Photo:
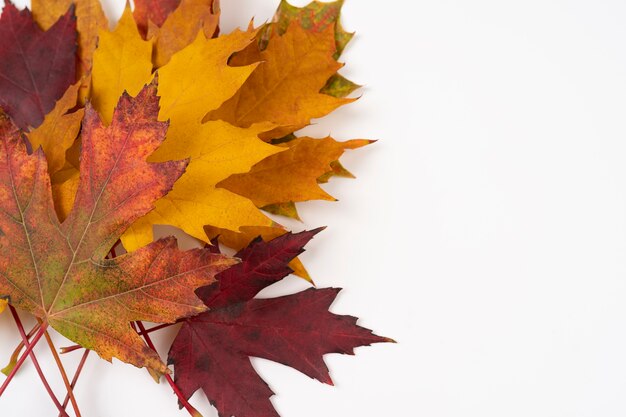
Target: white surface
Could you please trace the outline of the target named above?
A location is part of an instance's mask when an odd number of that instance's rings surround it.
[[[260,360],[253,362],[277,394],[273,400],[282,416],[567,417],[626,416],[626,336],[626,163],[626,52],[626,3],[619,1],[530,0],[526,1],[478,0],[394,1],[346,0],[344,24],[359,34],[344,56],[346,76],[366,85],[363,98],[310,128],[309,132],[341,138],[366,137],[382,139],[379,143],[344,159],[359,180],[335,180],[327,187],[341,202],[302,205],[305,227],[330,226],[310,247],[304,259],[319,285],[346,288],[332,310],[361,317],[361,323],[401,343],[358,349],[357,357],[327,356],[337,387],[324,386],[286,367]],[[76,391],[86,417],[181,416],[166,384],[154,385],[146,372],[122,364],[90,359]],[[30,365],[0,401],[1,416],[52,416],[54,410]],[[225,31],[247,23],[251,15],[262,21],[269,18],[278,0],[225,0],[223,6]],[[7,315],[0,316],[0,339],[18,337]],[[270,295],[289,293],[303,286],[293,279],[265,292]],[[192,399],[207,417],[216,416],[201,394]],[[108,0],[109,15],[121,13],[122,0]],[[2,347],[0,358],[7,357],[8,349]]]

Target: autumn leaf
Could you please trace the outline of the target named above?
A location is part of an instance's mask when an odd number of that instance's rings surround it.
[[[347,32],[342,28],[340,17],[345,0],[340,0],[329,2],[314,1],[303,7],[292,6],[287,0],[281,0],[273,20],[279,33],[281,34],[285,33],[291,24],[296,22],[303,28],[309,31],[318,33],[323,32],[328,28],[333,27],[335,33],[336,53],[335,58],[339,57],[347,45],[355,34]]]
[[[69,112],[77,105],[78,93],[81,84],[75,84],[68,89],[63,96],[56,104],[53,110],[47,114],[42,124],[27,135],[29,141],[33,149],[42,148],[46,156],[48,164],[48,171],[51,177],[66,165],[66,152],[74,143],[78,135],[83,117],[84,113],[84,109],[79,109],[73,112]]]
[[[206,234],[212,242],[216,240],[223,244],[227,247],[238,251],[242,250],[252,243],[257,237],[261,237],[265,241],[269,241],[275,239],[288,233],[289,231],[279,224],[274,223],[272,226],[241,226],[237,232],[208,225],[204,227]],[[289,266],[293,271],[294,274],[313,284],[312,278],[299,258],[295,258],[289,262]]]
[[[336,51],[333,26],[319,33],[307,31],[297,23],[292,23],[283,36],[274,36],[265,50],[255,53],[250,51],[235,58],[233,62],[238,65],[250,64],[260,59],[261,63],[235,96],[222,105],[219,109],[208,114],[204,120],[223,120],[242,127],[247,127],[254,123],[269,121],[280,127],[266,138],[280,137],[293,132],[309,124],[311,119],[325,116],[340,106],[354,100],[343,98],[337,98],[319,92],[327,82],[342,66],[332,57]]]
[[[99,0],[57,0],[53,1],[45,0],[31,0],[31,8],[34,19],[44,30],[48,30],[68,9],[73,4],[75,5],[78,36],[78,55],[77,78],[79,79],[86,75],[90,72],[92,64],[93,54],[97,44],[98,36],[99,31],[108,29],[108,21],[103,11]],[[83,85],[83,89],[87,88],[87,83]]]
[[[341,23],[341,11],[344,4],[344,0],[339,0],[332,2],[324,2],[314,1],[303,7],[292,6],[287,0],[282,0],[274,17],[275,26],[280,34],[284,33],[292,22],[296,22],[306,30],[314,32],[321,32],[325,30],[329,27],[334,27],[336,48],[335,59],[339,59],[348,43],[352,40],[354,33],[350,33],[344,30]],[[322,89],[321,92],[335,97],[346,97],[356,90],[360,88],[361,86],[349,80],[340,74],[334,74]]]
[[[201,29],[207,38],[212,38],[216,32],[218,27],[220,14],[219,3],[212,0],[183,0],[180,4],[167,18],[161,26],[151,26],[147,37],[154,40],[154,52],[153,59],[155,68],[160,68],[168,62],[175,53],[183,49],[194,41]]]
[[[105,127],[93,107],[86,108],[82,134],[81,174],[75,204],[67,219],[60,225],[53,207],[47,164],[41,149],[29,156],[17,129],[5,118],[0,123],[0,208],[0,296],[8,297],[13,305],[30,312],[63,335],[108,360],[114,357],[139,367],[146,367],[160,374],[168,371],[156,353],[147,347],[129,325],[131,321],[173,322],[180,318],[199,313],[205,309],[194,293],[195,288],[213,283],[215,275],[234,263],[231,259],[200,249],[185,252],[178,250],[175,239],[168,238],[157,241],[136,252],[109,259],[105,258],[122,232],[136,219],[152,209],[154,201],[166,193],[185,169],[187,161],[148,163],[145,159],[161,144],[168,124],[157,121],[158,105],[156,86],[152,84],[143,89],[136,99],[124,93],[115,111],[111,126]]]
[[[76,79],[76,23],[73,6],[53,25],[46,31],[42,30],[33,19],[31,12],[27,9],[20,11],[8,0],[0,17],[0,105],[17,126],[24,130],[39,126],[48,112],[53,108],[55,103]]]
[[[292,295],[276,298],[249,301],[214,309],[185,321],[170,350],[168,362],[174,365],[175,381],[187,399],[198,389],[203,390],[211,402],[218,410],[220,416],[249,417],[261,417],[278,416],[269,399],[274,394],[265,382],[257,374],[250,361],[250,357],[263,358],[292,367],[310,377],[331,385],[333,384],[322,356],[329,353],[353,354],[354,347],[393,341],[376,335],[370,331],[356,325],[357,318],[337,315],[327,311],[340,290],[331,289],[311,289]]]
[[[101,30],[98,46],[94,54],[93,65],[91,103],[107,124],[111,122],[113,112],[118,99],[125,91],[132,95],[136,95],[145,84],[149,82],[152,76],[152,65],[151,61],[152,49],[152,42],[143,40],[138,30],[129,6],[127,6],[115,30],[111,32]]]
[[[217,283],[198,289],[196,292],[206,305],[213,309],[224,307],[236,303],[248,301],[255,297],[261,290],[281,280],[294,271],[287,265],[304,251],[304,246],[317,234],[324,229],[320,228],[310,231],[306,231],[294,234],[290,232],[266,242],[260,237],[256,238],[245,248],[233,255],[242,262],[219,274]]]
[[[2,313],[4,311],[8,304],[8,301],[5,299],[0,299],[0,313]]]
[[[288,202],[299,202],[313,200],[324,200],[333,201],[336,200],[318,185],[318,178],[332,170],[331,163],[339,158],[346,149],[355,149],[373,143],[368,140],[355,140],[344,142],[339,142],[329,137],[322,139],[315,139],[308,137],[303,137],[288,142],[284,145],[288,150],[269,157],[255,165],[248,173],[234,175],[217,185],[250,199],[258,207],[264,207],[272,204]]]
[[[221,120],[202,123],[202,118],[208,111],[218,108],[224,101],[233,96],[254,70],[255,66],[233,67],[226,65],[233,51],[242,50],[252,42],[257,33],[236,31],[215,39],[207,39],[201,31],[193,43],[173,56],[172,60],[158,72],[161,101],[160,120],[170,120],[170,125],[166,141],[149,159],[154,162],[190,158],[190,164],[185,173],[165,197],[157,201],[155,210],[137,221],[132,226],[122,237],[123,244],[129,250],[134,250],[153,240],[153,225],[162,224],[176,226],[195,238],[209,242],[203,227],[209,225],[236,231],[242,226],[270,226],[274,223],[257,209],[251,201],[227,190],[214,187],[221,181],[236,173],[248,172],[254,164],[284,149],[268,144],[259,139],[259,135],[275,127],[269,123],[256,124],[246,128],[236,127]]]

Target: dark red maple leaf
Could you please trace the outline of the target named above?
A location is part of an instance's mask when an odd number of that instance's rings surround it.
[[[304,252],[304,246],[317,234],[325,228],[320,228],[310,231],[306,231],[294,234],[288,233],[265,243],[260,237],[257,238],[234,256],[243,262],[223,272],[217,277],[218,282],[209,286],[198,289],[196,293],[208,307],[215,309],[236,303],[251,300],[264,288],[284,278],[294,271],[287,264],[299,255]],[[215,244],[211,248],[218,248]]]
[[[176,383],[187,399],[201,388],[222,417],[278,417],[269,399],[274,393],[251,366],[250,357],[260,357],[290,366],[324,383],[333,384],[322,356],[328,353],[352,354],[355,347],[393,340],[374,335],[371,331],[356,325],[357,318],[337,315],[327,311],[340,290],[331,288],[323,289],[312,289],[279,298],[249,300],[258,291],[286,274],[287,263],[301,252],[303,247],[319,230],[302,234],[286,235],[269,242],[256,241],[247,249],[240,252],[242,263],[217,277],[219,281],[226,278],[229,284],[223,287],[223,293],[214,285],[198,291],[207,305],[212,306],[212,310],[185,321],[170,350],[168,360],[174,367]],[[289,248],[290,256],[270,256],[281,248]],[[236,296],[239,290],[243,296]],[[275,241],[282,238],[279,244]]]
[[[31,12],[27,9],[20,11],[8,1],[0,17],[0,105],[18,127],[24,130],[39,126],[48,112],[52,110],[55,103],[75,80],[77,38],[74,5],[47,31],[43,31],[32,18]]]

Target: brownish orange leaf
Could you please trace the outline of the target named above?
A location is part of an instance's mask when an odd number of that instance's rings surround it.
[[[233,175],[217,185],[246,197],[253,201],[257,207],[264,207],[272,204],[290,202],[298,202],[312,200],[336,200],[318,185],[318,178],[332,170],[331,162],[335,161],[348,149],[355,149],[373,143],[368,140],[355,140],[344,142],[339,142],[329,137],[322,139],[315,139],[308,137],[302,137],[281,145],[289,148],[285,151],[271,156],[255,165],[248,173]]]
[[[208,114],[205,120],[224,120],[241,127],[246,127],[256,122],[269,121],[280,127],[264,137],[280,137],[306,126],[314,118],[325,116],[340,106],[354,100],[334,97],[319,92],[327,82],[342,66],[333,57],[336,50],[333,26],[319,33],[307,31],[294,22],[283,36],[274,36],[266,49],[257,53],[248,50],[244,55],[238,57],[234,62],[239,65],[252,62],[241,62],[253,58],[260,57],[261,63],[237,94],[217,110]]]
[[[335,32],[336,48],[336,58],[338,58],[355,34],[347,32],[342,28],[340,17],[345,0],[340,0],[329,2],[314,1],[303,7],[292,6],[287,0],[281,0],[275,15],[274,21],[280,34],[285,33],[290,25],[294,22],[298,23],[305,29],[312,32],[321,32],[325,30],[329,27],[333,27]]]
[[[181,50],[193,42],[197,36],[199,31],[202,30],[207,38],[212,38],[216,32],[219,24],[219,18],[220,14],[219,3],[214,3],[214,0],[183,0],[180,4],[169,16],[160,27],[156,25],[149,26],[148,34],[148,38],[154,39],[155,48],[154,46],[153,60],[155,68],[159,68],[166,64],[171,58],[173,54]]]

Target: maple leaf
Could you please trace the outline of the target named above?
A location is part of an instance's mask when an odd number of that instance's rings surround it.
[[[301,137],[286,143],[287,150],[267,158],[257,164],[247,173],[234,175],[223,181],[218,185],[252,200],[256,206],[262,208],[272,204],[288,202],[299,202],[311,200],[324,200],[335,201],[333,197],[318,186],[318,178],[332,170],[331,163],[339,158],[346,149],[355,149],[373,143],[368,140],[355,140],[344,142],[339,142],[329,137],[322,139],[315,139],[308,137]]]
[[[245,248],[237,252],[234,256],[242,262],[217,275],[219,281],[209,286],[200,288],[196,292],[206,305],[213,309],[251,300],[263,289],[279,281],[294,272],[288,264],[304,251],[304,247],[313,237],[325,228],[319,228],[311,231],[306,231],[294,234],[290,232],[266,242],[259,236],[255,239]],[[219,247],[214,244],[214,249]]]
[[[160,144],[165,135],[167,123],[157,121],[158,103],[155,84],[145,87],[135,99],[125,93],[119,101],[110,126],[105,127],[93,107],[86,107],[82,136],[81,173],[75,204],[65,222],[59,223],[53,206],[47,164],[42,150],[29,155],[17,129],[5,118],[0,123],[0,296],[7,296],[11,304],[30,312],[68,338],[108,360],[114,357],[139,367],[146,367],[159,374],[168,371],[156,353],[147,347],[128,324],[132,321],[170,322],[203,311],[205,307],[194,293],[194,289],[213,282],[215,274],[234,264],[234,260],[203,250],[179,251],[174,238],[161,239],[138,251],[111,259],[105,258],[121,234],[133,221],[153,208],[153,202],[167,192],[186,167],[187,161],[148,163],[146,159]]]
[[[251,356],[264,358],[290,366],[322,382],[333,384],[322,356],[328,353],[342,353],[353,354],[354,347],[393,340],[374,335],[371,331],[356,325],[357,318],[332,314],[328,310],[338,293],[337,289],[310,289],[297,294],[271,299],[251,300],[260,290],[286,276],[286,263],[301,252],[302,248],[318,230],[294,235],[289,234],[267,243],[257,240],[241,253],[242,263],[219,275],[218,282],[209,287],[198,290],[199,295],[212,310],[185,321],[169,352],[168,362],[174,365],[175,381],[187,399],[200,388],[204,391],[221,416],[250,417],[278,416],[268,399],[274,394],[257,374],[249,361]],[[278,256],[281,247],[290,251]]]
[[[201,29],[207,38],[211,38],[217,33],[220,15],[219,2],[214,2],[214,0],[182,0],[179,7],[174,10],[167,18],[161,26],[149,26],[148,37],[154,40],[154,50],[153,59],[155,68],[159,68],[166,64],[176,52],[181,50],[194,41]]]
[[[354,99],[338,98],[320,92],[327,82],[342,66],[332,57],[336,51],[333,26],[319,33],[306,31],[295,21],[282,36],[273,36],[266,49],[261,51],[248,50],[244,53],[234,57],[233,64],[240,65],[262,62],[237,93],[217,110],[206,115],[205,120],[224,120],[238,126],[245,127],[261,121],[269,121],[280,127],[267,137],[271,138],[284,136],[309,124],[312,119],[324,116],[344,104],[350,103]]]
[[[12,3],[7,2],[0,17],[0,105],[18,127],[24,130],[39,126],[48,112],[53,108],[55,103],[75,80],[76,67],[76,20],[74,16],[74,6],[70,7],[62,17],[46,31],[42,30],[33,19],[30,11],[26,9],[19,11]]]
[[[236,231],[243,225],[271,226],[273,222],[262,213],[247,199],[225,189],[215,188],[216,184],[233,174],[249,171],[252,166],[267,157],[283,150],[259,139],[260,134],[274,127],[270,124],[256,124],[244,129],[219,120],[202,123],[202,119],[206,112],[217,108],[237,91],[256,66],[231,67],[226,64],[233,52],[244,48],[252,42],[256,33],[236,31],[231,34],[208,40],[202,31],[193,43],[172,57],[170,62],[159,70],[159,93],[162,105],[159,116],[161,120],[171,120],[165,143],[149,159],[155,162],[186,158],[191,160],[186,172],[165,197],[157,201],[155,210],[135,222],[122,238],[124,246],[131,251],[153,240],[153,225],[164,224],[176,226],[195,238],[209,242],[203,227],[208,224]]]
[[[205,226],[205,232],[211,241],[217,241],[232,249],[239,251],[245,248],[253,242],[256,238],[260,237],[265,241],[271,241],[290,232],[277,223],[271,226],[243,226],[236,232],[211,226]],[[289,266],[293,271],[294,274],[312,283],[313,282],[308,272],[302,263],[297,257],[289,262]]]
[[[306,30],[314,32],[320,32],[325,30],[329,27],[334,27],[336,48],[335,59],[339,58],[347,45],[353,37],[354,33],[345,32],[341,24],[341,11],[344,4],[344,0],[338,0],[333,2],[323,3],[315,0],[306,6],[302,7],[293,6],[286,0],[281,0],[273,20],[278,33],[283,34],[292,22],[297,22]],[[361,86],[347,79],[340,74],[334,74],[322,89],[321,92],[335,97],[345,97],[361,87]]]
[[[100,114],[106,123],[110,123],[115,106],[119,98],[125,91],[135,96],[152,77],[152,65],[151,61],[152,49],[152,42],[143,40],[138,30],[129,5],[128,4],[114,31],[101,31],[97,49],[94,53],[93,64],[91,101],[93,106]]]
[[[355,347],[388,342],[393,340],[374,335],[371,331],[356,325],[357,318],[332,314],[328,310],[340,290],[330,289],[309,289],[293,295],[269,299],[254,300],[207,312],[186,321],[176,338],[169,354],[169,363],[174,365],[175,381],[187,399],[201,388],[222,417],[261,417],[278,416],[269,399],[274,393],[258,375],[250,362],[250,357],[263,358],[289,366],[321,382],[333,385],[328,369],[323,360],[323,355],[330,353],[354,354]]]
[[[76,14],[78,37],[78,48],[77,77],[79,79],[88,74],[91,69],[92,63],[93,53],[96,47],[99,31],[108,29],[108,21],[103,11],[99,0],[57,0],[53,1],[45,0],[31,0],[31,8],[34,19],[44,30],[48,30],[65,12],[74,3],[76,10]],[[88,88],[88,80],[80,87],[85,90]],[[82,92],[86,95],[87,91]]]
[[[345,0],[339,0],[331,2],[324,2],[314,1],[303,7],[292,6],[287,0],[281,0],[276,12],[273,20],[280,34],[285,33],[290,25],[294,22],[299,23],[301,27],[309,31],[316,32],[323,32],[329,27],[333,27],[335,32],[336,53],[335,57],[338,58],[342,53],[347,45],[353,37],[355,33],[346,32],[341,25],[340,16]]]

